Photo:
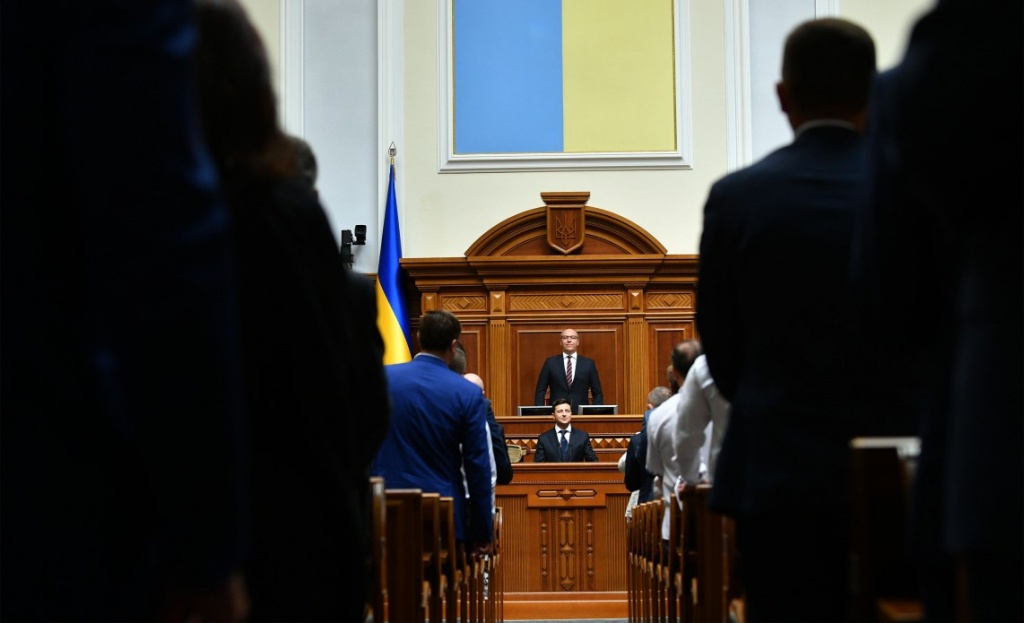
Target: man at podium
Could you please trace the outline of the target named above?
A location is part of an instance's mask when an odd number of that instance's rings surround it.
[[[575,329],[567,328],[561,332],[560,341],[563,353],[547,358],[541,368],[538,379],[535,395],[535,405],[545,405],[545,394],[550,388],[550,400],[553,405],[557,398],[565,398],[569,401],[572,412],[577,412],[579,404],[605,404],[596,365],[593,359],[577,355],[580,339]],[[591,403],[590,396],[594,399]]]

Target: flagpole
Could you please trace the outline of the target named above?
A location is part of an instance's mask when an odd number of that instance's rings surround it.
[[[385,365],[407,362],[411,360],[411,335],[405,295],[404,281],[400,261],[402,254],[395,185],[395,158],[397,149],[393,141],[388,150],[390,165],[388,190],[379,257],[377,280],[377,291],[378,311],[377,324],[384,342],[384,361]]]

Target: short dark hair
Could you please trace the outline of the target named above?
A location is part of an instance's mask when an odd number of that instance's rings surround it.
[[[453,371],[461,375],[465,374],[468,366],[467,358],[462,342],[458,340],[455,352],[452,358],[448,363],[448,368]]]
[[[455,315],[445,310],[433,310],[425,313],[422,317],[418,334],[420,347],[424,350],[437,352],[447,350],[451,344],[453,340],[458,340],[461,334],[461,323]]]
[[[876,52],[872,37],[864,28],[848,20],[837,18],[821,18],[804,22],[791,31],[785,42],[782,65],[782,80],[788,90],[792,107],[801,114],[847,114],[860,112],[867,108],[871,86],[876,70]]]
[[[680,342],[673,348],[671,355],[672,367],[677,372],[680,379],[684,379],[690,368],[698,356],[702,354],[703,350],[699,341],[694,339],[688,339]]]
[[[560,404],[571,404],[568,398],[559,398],[552,401],[551,406],[551,413],[554,414],[555,408]]]

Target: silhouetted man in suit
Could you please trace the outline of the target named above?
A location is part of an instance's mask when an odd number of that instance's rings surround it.
[[[561,334],[560,339],[563,353],[546,359],[540,370],[535,395],[535,405],[545,405],[545,392],[550,388],[549,398],[552,405],[558,397],[568,399],[573,413],[577,412],[579,404],[605,404],[595,360],[577,355],[580,339],[576,331],[572,329],[565,329]],[[593,401],[589,400],[592,394]]]
[[[883,432],[876,424],[886,404],[870,400],[879,383],[869,376],[877,370],[868,356],[865,336],[850,330],[847,277],[854,219],[866,174],[865,126],[870,89],[877,65],[873,38],[861,27],[843,19],[817,19],[798,25],[786,39],[777,96],[795,134],[794,140],[749,167],[725,176],[712,186],[704,208],[697,321],[711,375],[732,409],[709,500],[710,507],[734,517],[749,621],[839,621],[849,619],[849,591],[850,438]]]

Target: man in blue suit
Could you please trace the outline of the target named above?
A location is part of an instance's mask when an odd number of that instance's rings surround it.
[[[864,131],[871,82],[877,70],[873,38],[862,27],[842,19],[818,19],[798,25],[786,39],[777,96],[795,134],[794,141],[745,169],[727,175],[712,186],[704,209],[697,321],[711,375],[733,409],[719,458],[709,502],[712,508],[735,518],[748,620],[837,621],[848,619],[849,509],[849,440],[856,435],[881,433],[873,424],[879,410],[869,401],[874,385],[866,376],[874,369],[867,356],[865,336],[854,333],[848,320],[848,261],[855,214],[866,173]]]
[[[391,400],[391,427],[373,462],[373,474],[383,477],[388,488],[415,488],[453,498],[455,507],[455,530],[457,540],[465,543],[468,550],[479,556],[490,553],[493,538],[494,464],[491,441],[487,426],[486,402],[480,389],[447,367],[456,352],[462,324],[452,313],[442,310],[429,311],[422,317],[418,334],[420,350],[410,362],[385,366]]]
[[[535,405],[545,405],[545,394],[550,387],[549,399],[552,406],[557,398],[568,398],[573,414],[577,412],[580,404],[605,404],[595,360],[577,355],[580,342],[578,333],[571,328],[562,331],[560,338],[563,353],[547,358],[541,368],[538,378],[535,395]]]

